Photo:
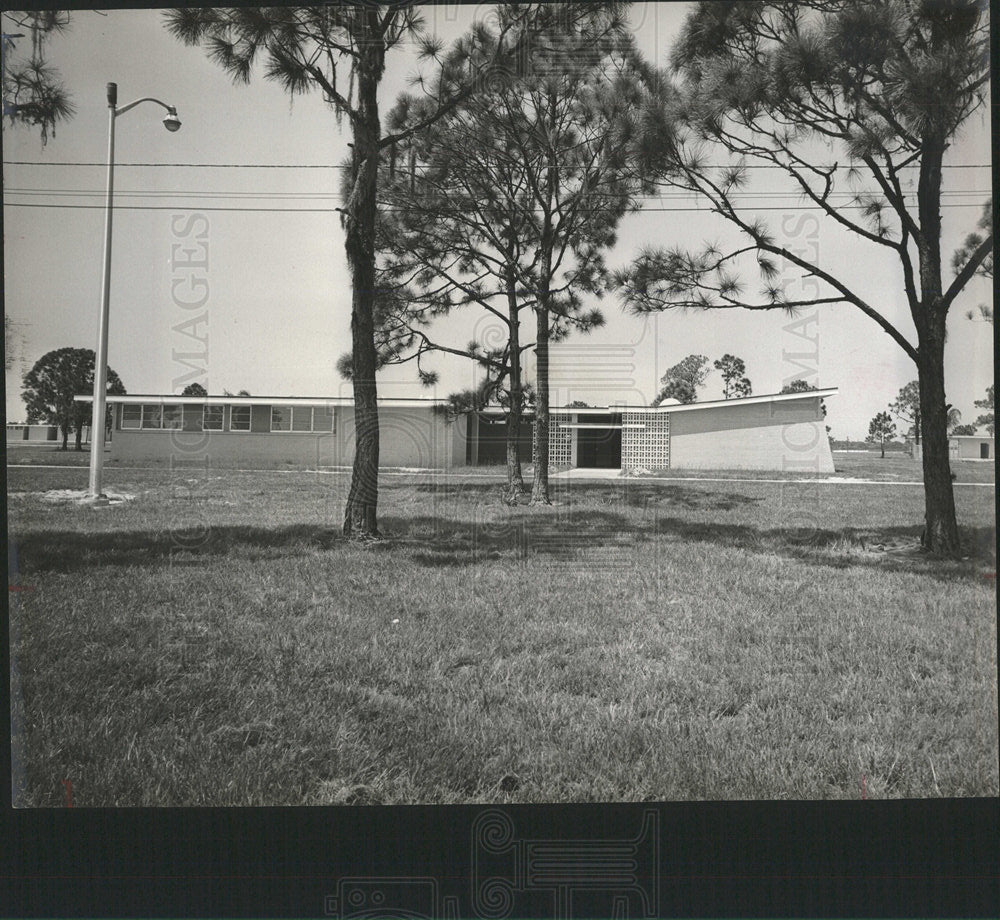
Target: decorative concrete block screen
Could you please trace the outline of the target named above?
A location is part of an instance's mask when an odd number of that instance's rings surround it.
[[[572,445],[573,429],[560,427],[561,425],[571,423],[572,415],[565,413],[550,413],[549,438],[549,466],[550,470],[562,467],[569,467],[572,463]],[[534,456],[536,441],[534,426],[532,432],[532,455]]]
[[[629,471],[639,468],[648,470],[665,469],[669,467],[669,413],[622,412],[622,470]],[[644,425],[645,427],[628,427],[631,425]]]

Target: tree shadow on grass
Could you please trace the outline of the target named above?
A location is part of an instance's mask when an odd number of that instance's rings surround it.
[[[670,551],[670,543],[711,545],[832,567],[923,574],[948,582],[963,578],[982,582],[984,565],[995,571],[994,530],[990,527],[962,528],[968,560],[946,561],[918,552],[920,526],[824,529],[804,527],[763,528],[741,523],[694,521],[669,514],[670,504],[649,507],[640,493],[628,504],[645,508],[641,516],[590,506],[557,505],[547,509],[508,508],[497,503],[476,505],[467,519],[459,520],[439,514],[406,517],[385,515],[380,522],[388,539],[367,546],[372,553],[400,555],[427,567],[462,567],[496,559],[529,564],[535,559],[590,565],[622,562],[633,565],[636,547],[653,544],[657,553]],[[267,561],[334,551],[347,545],[339,530],[321,524],[298,524],[278,527],[214,526],[168,530],[115,532],[37,531],[16,539],[22,574],[47,571],[63,573],[103,567],[198,565],[204,558],[236,553],[243,559]]]
[[[398,546],[409,547],[411,560],[427,566],[463,566],[500,559],[530,563],[533,558],[546,557],[586,565],[621,558],[639,546],[656,544],[658,552],[668,551],[671,543],[712,545],[836,568],[865,568],[882,572],[924,574],[945,581],[960,579],[983,580],[983,565],[995,569],[994,529],[987,526],[962,529],[966,560],[943,560],[920,551],[920,526],[827,529],[807,527],[782,527],[767,529],[739,523],[701,522],[662,514],[661,507],[640,518],[592,508],[556,508],[546,517],[512,509],[507,517],[484,517],[482,521],[460,522],[429,516],[414,518],[384,518]]]
[[[199,557],[224,555],[237,550],[243,559],[276,560],[332,548],[344,539],[338,533],[322,525],[302,524],[281,527],[213,526],[150,531],[98,532],[63,531],[39,531],[12,538],[17,544],[22,571],[70,572],[106,566],[199,565]]]
[[[764,501],[764,496],[750,496],[735,492],[676,485],[643,483],[630,480],[602,483],[572,483],[568,480],[550,483],[550,497],[560,506],[626,505],[635,508],[647,508],[652,506],[679,507],[689,510],[725,511],[758,504]],[[464,499],[470,504],[498,504],[506,489],[505,484],[494,481],[487,483],[452,483],[445,480],[439,482],[419,483],[411,487],[413,491],[446,499],[453,497]],[[518,504],[527,504],[530,496],[524,495]]]

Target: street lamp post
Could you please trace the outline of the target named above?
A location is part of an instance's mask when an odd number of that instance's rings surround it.
[[[102,285],[102,297],[97,350],[95,359],[89,488],[88,493],[91,498],[97,500],[105,498],[102,491],[105,429],[107,370],[107,358],[112,240],[115,126],[116,118],[144,102],[154,102],[168,111],[163,123],[167,130],[175,132],[182,126],[175,108],[151,97],[144,97],[119,108],[117,106],[117,84],[110,82],[107,86],[107,99],[109,111],[109,120],[104,250]]]

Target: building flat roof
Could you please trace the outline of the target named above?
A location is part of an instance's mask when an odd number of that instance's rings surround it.
[[[550,412],[591,414],[631,412],[650,414],[674,413],[726,407],[783,402],[808,398],[826,398],[838,394],[838,388],[832,387],[810,391],[770,394],[738,398],[681,404],[673,404],[654,407],[626,404],[616,404],[605,406],[551,406]],[[299,397],[266,395],[248,396],[211,395],[205,396],[176,396],[168,394],[130,394],[126,395],[107,395],[107,404],[126,404],[159,403],[175,405],[207,405],[212,404],[243,405],[354,406],[352,397]],[[379,406],[394,408],[425,406],[448,406],[447,400],[418,397],[378,397]],[[507,411],[500,407],[489,407],[481,410],[481,414],[505,415]],[[79,395],[74,397],[75,401],[92,402],[92,395]]]
[[[782,393],[681,404],[673,404],[654,407],[625,404],[615,404],[607,406],[550,406],[550,412],[590,414],[595,413],[620,413],[624,411],[635,413],[657,414],[683,412],[740,405],[763,404],[819,397],[824,398],[838,394],[838,388],[832,387],[810,391],[800,391],[792,393]],[[489,414],[504,414],[505,410],[497,406],[482,411]]]
[[[238,405],[349,406],[353,406],[354,400],[350,397],[301,397],[279,396],[253,396],[245,397],[221,395],[195,396],[176,396],[168,394],[130,394],[126,395],[107,395],[106,400],[107,404],[142,404],[157,403],[173,405]],[[447,406],[447,400],[420,398],[391,397],[378,397],[378,405],[391,408],[415,406]],[[76,395],[73,400],[83,402],[92,402],[92,395]]]

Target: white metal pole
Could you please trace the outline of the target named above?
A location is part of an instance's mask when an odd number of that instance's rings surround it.
[[[105,229],[101,308],[97,349],[95,358],[89,492],[91,498],[97,499],[102,497],[102,485],[105,431],[108,338],[112,236],[115,125],[117,96],[117,87],[115,83],[107,83],[109,115],[107,177],[105,212]]]

